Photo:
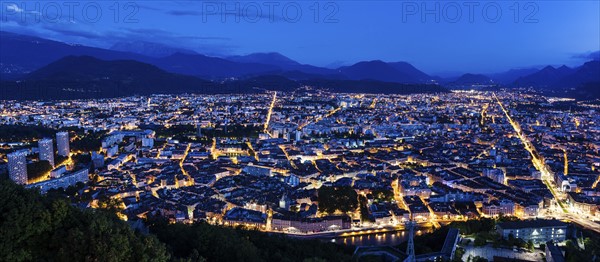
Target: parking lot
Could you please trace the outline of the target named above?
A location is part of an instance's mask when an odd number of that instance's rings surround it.
[[[463,257],[463,261],[467,261],[469,256],[473,257],[478,256],[488,259],[489,261],[493,261],[493,257],[496,256],[508,258],[524,260],[529,261],[543,261],[542,251],[537,249],[533,252],[521,251],[514,251],[513,249],[499,248],[495,248],[490,245],[485,246],[481,247],[476,247],[471,244],[467,246],[463,246],[465,253]]]

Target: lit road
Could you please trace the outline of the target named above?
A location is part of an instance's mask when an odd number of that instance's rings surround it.
[[[216,137],[213,137],[212,145],[211,146],[210,151],[213,158],[215,160],[217,159],[218,155],[216,152]]]
[[[484,105],[481,112],[481,117],[480,124],[483,125],[484,125],[485,121],[486,113],[488,109],[489,105],[490,104],[484,104]]]
[[[179,163],[180,168],[182,172],[189,180],[190,181],[193,181],[187,171],[184,169],[183,164],[189,153],[190,147],[191,147],[191,143],[188,143],[188,144],[184,153],[184,155]],[[190,183],[191,186],[191,182]]]
[[[546,185],[557,201],[564,213],[555,213],[556,218],[570,221],[583,227],[600,233],[600,224],[592,221],[588,218],[583,217],[583,216],[570,213],[560,200],[549,180],[552,176],[547,167],[543,159],[540,159],[534,147],[523,133],[520,127],[510,116],[508,112],[495,94],[492,94],[506,115],[507,118],[515,130],[518,136],[524,144],[525,148],[532,155],[532,162],[536,168],[542,173],[542,180]]]
[[[397,178],[396,180],[392,181],[391,185],[393,190],[394,198],[399,208],[403,209],[408,210],[408,208],[404,202],[404,201],[398,187],[398,184],[399,182]]]
[[[301,130],[308,125],[313,123],[315,124],[317,123],[323,119],[331,116],[336,113],[342,109],[342,107],[338,107],[330,111],[330,112],[323,116],[320,116],[312,120],[306,122],[298,126],[297,130]]]
[[[563,214],[562,217],[563,218],[579,225],[587,229],[589,229],[595,231],[595,232],[600,233],[600,224],[596,222],[592,221],[588,218],[584,217],[584,215],[569,213],[567,214]]]
[[[267,117],[266,115],[266,120],[264,124],[264,130],[267,134],[268,132],[268,128],[271,117],[272,112],[276,101],[277,92],[274,92],[272,100],[268,110]]]
[[[509,122],[514,129],[517,135],[522,142],[526,150],[530,153],[532,162],[535,168],[541,172],[541,176],[542,180],[546,185],[552,194],[554,198],[566,214],[568,212],[562,204],[558,195],[554,190],[553,186],[551,185],[550,181],[553,177],[547,167],[544,160],[539,157],[537,151],[533,145],[522,131],[521,127],[517,122],[512,119],[509,113],[501,102],[493,92],[493,96],[506,116]]]
[[[374,98],[372,102],[369,107],[369,109],[374,109],[376,107],[377,99],[378,98]]]
[[[598,176],[597,180],[594,182],[592,188],[596,188],[600,182],[600,176]]]
[[[258,160],[259,162],[259,156],[254,149],[250,141],[247,141],[246,143],[249,149],[253,152],[254,152],[254,156],[257,162]]]
[[[568,173],[568,155],[566,149],[562,148],[564,149],[562,149],[564,153],[564,174],[567,175]]]
[[[290,164],[294,169],[297,169],[297,167],[293,161],[294,160],[291,160],[289,155],[284,145],[279,145],[279,147],[283,152],[286,158]]]

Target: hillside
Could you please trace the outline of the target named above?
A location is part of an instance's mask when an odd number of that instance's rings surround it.
[[[571,68],[564,66],[557,68],[550,66],[546,66],[546,67],[536,72],[526,76],[521,77],[516,80],[514,84],[518,86],[526,87],[530,86],[544,88],[548,88],[554,86],[556,82],[574,72]]]
[[[212,82],[189,76],[168,73],[152,65],[130,60],[124,60],[106,61],[87,56],[67,56],[27,75],[20,81],[3,83],[0,92],[6,99],[62,99],[99,98],[162,93],[181,93],[185,92],[214,93],[219,91]]]
[[[484,75],[480,74],[464,74],[457,79],[447,85],[454,86],[464,86],[483,85],[491,85],[495,83],[488,77]]]
[[[577,87],[589,83],[600,82],[600,60],[593,60],[595,61],[590,61],[575,69],[573,73],[566,76],[559,80],[552,85],[556,88],[567,87]]]
[[[391,64],[378,60],[372,61],[360,62],[350,66],[338,69],[343,75],[352,80],[374,80],[386,82],[409,83],[422,83],[426,81],[421,80],[425,74],[417,70],[413,66],[408,67],[404,64]]]
[[[66,56],[92,56],[99,59],[110,60],[114,60],[118,59],[125,60],[136,60],[141,61],[147,58],[143,56],[135,54],[92,47],[65,43],[42,38],[0,31],[0,61],[0,80],[12,79],[32,72],[38,69]]]
[[[87,209],[80,209],[72,205],[58,193],[50,197],[40,195],[37,191],[25,189],[2,177],[0,185],[0,261],[164,261],[307,261],[349,261],[354,248],[313,240],[292,239],[281,235],[270,235],[260,232],[229,228],[224,228],[201,223],[191,225],[179,224],[169,224],[161,219],[150,219],[150,234],[144,235],[131,229],[127,222],[119,220],[111,211]]]
[[[0,232],[2,236],[0,240],[0,261],[166,261],[170,258],[164,244],[160,243],[155,236],[144,236],[133,231],[125,222],[118,220],[116,216],[105,211],[89,210],[81,210],[71,205],[65,199],[52,199],[40,195],[36,191],[27,190],[6,179],[0,179]]]

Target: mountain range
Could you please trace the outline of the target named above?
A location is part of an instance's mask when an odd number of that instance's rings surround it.
[[[489,85],[493,85],[495,84],[493,80],[489,77],[481,74],[475,74],[467,73],[447,84],[449,86],[457,86],[455,87],[467,86],[471,87],[472,86]]]
[[[157,43],[153,43],[144,41],[133,41],[129,42],[118,42],[114,44],[109,49],[124,52],[129,52],[151,57],[163,57],[168,56],[175,53],[196,54],[198,53],[191,50],[180,48],[173,47],[166,45]]]
[[[66,56],[39,69],[27,74],[16,81],[0,81],[0,97],[7,99],[25,100],[30,99],[50,99],[54,100],[69,99],[104,98],[136,95],[196,93],[207,94],[242,93],[258,93],[266,90],[275,91],[285,91],[289,92],[306,85],[324,88],[334,92],[357,93],[393,93],[398,94],[447,92],[447,90],[437,85],[413,84],[394,83],[368,80],[340,80],[328,79],[294,80],[278,75],[263,75],[232,80],[218,81],[205,80],[198,77],[168,72],[150,64],[132,60],[103,60],[89,56]]]
[[[144,42],[120,42],[107,49],[60,42],[42,38],[0,31],[0,79],[5,86],[27,83],[33,83],[37,86],[69,80],[71,85],[79,85],[95,83],[91,86],[106,87],[106,81],[112,81],[128,87],[117,90],[113,95],[125,95],[131,92],[142,94],[150,92],[164,93],[164,85],[168,83],[178,83],[179,87],[168,86],[168,92],[198,92],[194,87],[203,86],[206,93],[219,92],[211,88],[222,88],[224,83],[247,87],[253,81],[270,79],[269,81],[281,84],[285,82],[320,84],[324,86],[345,85],[347,89],[335,86],[336,90],[349,92],[361,86],[373,92],[380,92],[379,88],[390,91],[387,82],[396,87],[402,84],[405,88],[399,93],[406,92],[408,86],[423,86],[426,93],[432,90],[431,83],[453,88],[484,86],[523,87],[533,87],[552,90],[569,89],[573,90],[585,86],[586,91],[600,83],[600,65],[598,60],[592,60],[576,68],[547,66],[539,70],[534,68],[516,69],[501,73],[487,75],[468,73],[458,77],[446,79],[430,75],[405,62],[364,61],[334,69],[302,64],[278,53],[257,53],[239,56],[217,57],[204,55],[193,51],[160,44]],[[378,87],[374,89],[365,87],[366,83]],[[236,90],[242,93],[246,90]]]
[[[573,73],[575,70],[564,65],[557,68],[551,66],[547,66],[540,70],[536,72],[529,75],[518,78],[515,82],[517,85],[524,86],[548,87],[552,87],[552,85],[561,79]]]

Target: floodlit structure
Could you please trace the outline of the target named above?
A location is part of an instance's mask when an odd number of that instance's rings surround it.
[[[560,242],[566,240],[567,232],[567,223],[557,220],[542,220],[538,219],[534,220],[506,222],[498,223],[497,228],[497,233],[507,240],[511,235],[515,238],[520,238],[526,241],[530,240],[534,243],[538,244],[550,241]]]
[[[53,140],[48,138],[46,138],[38,141],[39,147],[39,156],[40,160],[44,160],[50,162],[51,166],[54,167],[54,157]]]
[[[27,175],[26,151],[17,151],[7,155],[8,159],[8,170],[9,176],[11,180],[18,184],[27,184],[28,180]]]
[[[69,133],[67,132],[58,132],[56,135],[58,155],[68,157],[70,152],[69,137]]]

